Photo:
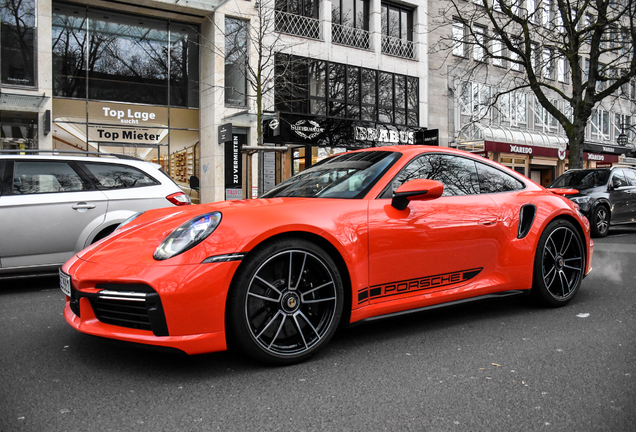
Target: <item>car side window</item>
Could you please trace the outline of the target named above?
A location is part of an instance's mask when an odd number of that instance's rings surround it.
[[[102,189],[115,189],[139,187],[155,185],[161,184],[159,182],[142,171],[134,167],[114,164],[87,163],[83,166],[98,180],[98,186]]]
[[[14,164],[14,169],[12,193],[17,195],[26,194],[51,193],[61,192],[80,191],[85,189],[84,184],[81,178],[77,173],[68,163],[64,162],[34,161],[16,161]]]
[[[624,187],[625,186],[629,186],[629,184],[622,170],[618,170],[613,173],[611,183],[614,188]]]
[[[636,186],[636,172],[630,169],[631,170],[625,170],[623,171],[625,175],[627,180],[630,184],[632,186]]]
[[[479,180],[480,193],[495,193],[521,190],[525,188],[525,184],[512,176],[484,163],[476,162],[477,169]]]
[[[392,193],[405,182],[416,179],[426,179],[437,180],[444,184],[444,192],[442,196],[450,196],[480,194],[477,170],[474,161],[469,159],[451,155],[431,154],[427,154],[419,157],[410,162],[396,177],[392,183]]]

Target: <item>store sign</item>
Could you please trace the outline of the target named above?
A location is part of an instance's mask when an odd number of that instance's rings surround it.
[[[605,160],[605,156],[603,155],[589,153],[588,156],[588,160],[593,161],[603,161]]]
[[[367,141],[400,144],[415,144],[415,132],[411,131],[404,131],[390,130],[378,127],[377,128],[356,126],[354,128],[354,139],[358,141]]]
[[[146,129],[115,129],[111,128],[105,129],[100,129],[98,128],[94,130],[97,134],[97,139],[100,141],[125,142],[132,142],[155,143],[160,139],[160,134],[152,133]]]
[[[242,198],[242,161],[241,148],[247,141],[247,135],[232,135],[232,141],[225,143],[225,177],[226,199],[238,199]]]
[[[232,123],[225,123],[227,124],[220,125],[218,128],[218,142],[219,144],[229,142],[233,141],[232,140],[232,133],[233,127]]]
[[[290,129],[298,136],[306,140],[312,140],[325,131],[325,128],[321,127],[316,121],[302,119],[291,125]]]
[[[102,108],[104,112],[104,116],[108,118],[114,118],[119,119],[121,123],[126,124],[139,124],[140,119],[142,121],[155,120],[156,114],[151,112],[141,111],[137,111],[129,108],[127,109],[120,109],[116,110],[106,106]]]
[[[528,154],[532,154],[533,150],[532,147],[528,147],[516,145],[510,145],[510,153]]]

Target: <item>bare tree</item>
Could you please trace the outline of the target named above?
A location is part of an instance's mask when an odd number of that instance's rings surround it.
[[[586,125],[598,103],[615,96],[627,87],[636,75],[636,0],[449,0],[432,21],[432,31],[440,35],[433,43],[433,51],[446,54],[445,62],[459,62],[466,74],[483,79],[497,77],[499,90],[487,100],[487,109],[497,109],[497,103],[505,96],[523,89],[531,90],[542,107],[562,126],[569,143],[569,168],[583,167],[583,147]]]

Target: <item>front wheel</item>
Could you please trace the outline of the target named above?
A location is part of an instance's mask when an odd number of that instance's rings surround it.
[[[227,332],[229,346],[235,346],[256,359],[267,363],[280,365],[296,363],[311,357],[329,341],[335,332],[342,314],[343,304],[343,285],[336,264],[323,249],[312,243],[301,239],[283,239],[274,242],[254,252],[239,270],[237,277],[233,283],[228,297]]]
[[[592,216],[591,227],[591,232],[594,237],[605,237],[608,233],[609,229],[610,217],[610,213],[608,209],[603,205],[599,205],[594,211]]]
[[[567,220],[559,219],[548,224],[540,239],[535,255],[532,293],[536,299],[545,305],[554,307],[563,306],[575,296],[581,284],[585,266],[585,257],[582,240],[574,225]]]

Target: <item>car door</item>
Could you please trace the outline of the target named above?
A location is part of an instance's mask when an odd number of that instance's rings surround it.
[[[83,247],[85,238],[104,220],[108,205],[106,196],[98,190],[92,190],[90,183],[77,172],[69,162],[61,160],[16,159],[7,161],[6,171],[3,184],[3,193],[0,197],[0,213],[3,219],[0,246],[0,260],[2,268],[24,267],[61,264],[72,256],[74,252]]]
[[[633,200],[633,195],[634,187],[628,181],[623,170],[613,170],[609,183],[610,187],[609,195],[610,199],[610,203],[612,207],[611,212],[611,223],[624,223],[629,221],[634,217],[630,215],[630,201]]]
[[[141,212],[153,208],[170,206],[170,202],[166,198],[166,188],[156,179],[136,167],[114,163],[87,162],[80,164],[82,168],[90,177],[94,178],[98,187],[109,199],[108,220],[117,219],[116,213],[121,213],[120,218],[126,219],[130,212]]]
[[[632,169],[624,169],[623,171],[628,182],[631,188],[627,190],[628,196],[628,201],[625,208],[625,222],[636,222],[636,171]]]
[[[370,304],[403,299],[412,296],[421,296],[462,286],[469,282],[493,273],[501,247],[502,232],[498,206],[486,195],[480,195],[475,163],[472,159],[449,155],[427,154],[412,160],[396,177],[389,188],[380,198],[370,202],[369,213],[369,300]],[[392,207],[390,196],[400,184],[416,178],[439,180],[445,185],[444,195],[436,199],[425,201],[411,201],[406,209],[401,211]],[[455,292],[460,297],[470,297],[471,293]]]

